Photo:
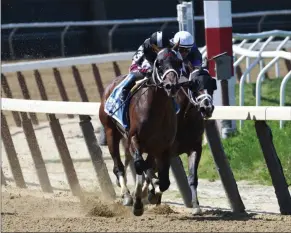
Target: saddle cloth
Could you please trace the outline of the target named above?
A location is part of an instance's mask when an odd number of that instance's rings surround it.
[[[130,101],[126,101],[123,105],[123,102],[119,98],[122,92],[124,86],[129,82],[130,78],[130,76],[128,76],[116,86],[105,103],[104,110],[105,112],[115,120],[123,127],[125,131],[129,131],[129,125],[130,127],[128,114],[129,109],[129,105]],[[180,109],[179,105],[176,102],[173,97],[173,104],[175,108],[177,114],[179,113]],[[139,83],[134,86],[131,90],[128,95],[130,95],[133,89],[136,89],[136,86],[141,84]]]
[[[106,100],[104,108],[104,111],[121,125],[125,130],[129,130],[129,120],[127,116],[129,104],[129,101],[126,101],[123,105],[123,102],[119,98],[122,92],[124,86],[129,82],[130,78],[130,76],[128,76],[118,84],[114,89],[107,100]]]

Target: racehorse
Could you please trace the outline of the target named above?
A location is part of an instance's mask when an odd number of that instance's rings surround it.
[[[211,118],[214,108],[212,98],[213,92],[216,88],[216,80],[212,78],[206,70],[202,68],[194,71],[190,74],[190,79],[198,83],[194,93],[188,88],[188,97],[185,93],[179,92],[177,96],[177,102],[180,106],[181,109],[178,115],[178,128],[175,141],[173,145],[176,157],[186,152],[188,159],[188,172],[189,170],[188,181],[192,194],[193,214],[199,214],[201,211],[197,195],[198,177],[197,171],[201,156],[202,151],[203,135],[205,127],[204,125],[205,119]]]
[[[121,187],[121,192],[124,205],[131,205],[133,201],[133,214],[137,216],[142,215],[144,210],[142,200],[142,176],[144,172],[155,164],[157,168],[159,180],[158,188],[160,193],[166,191],[170,184],[169,177],[169,173],[171,153],[172,144],[175,138],[177,130],[177,121],[176,108],[173,99],[176,95],[180,87],[178,82],[180,77],[183,63],[180,53],[178,51],[179,42],[171,48],[165,48],[159,52],[153,66],[152,77],[147,80],[141,88],[138,88],[136,92],[129,101],[129,119],[130,125],[127,135],[121,128],[118,123],[108,114],[104,110],[105,103],[114,89],[124,78],[124,76],[117,77],[105,90],[101,103],[99,113],[99,119],[104,127],[109,150],[114,163],[113,171]],[[126,138],[129,151],[134,160],[134,165],[137,175],[136,180],[136,184],[133,199],[127,187],[125,175],[125,169],[120,157],[119,144],[123,136]],[[148,154],[145,161],[142,156],[143,152]]]
[[[203,67],[201,67],[193,72],[192,68],[189,76],[189,80],[192,84],[190,88],[179,90],[176,99],[177,102],[180,106],[180,111],[178,114],[178,125],[176,137],[171,149],[174,156],[178,156],[184,153],[188,154],[188,166],[189,172],[188,181],[192,194],[193,214],[197,214],[201,212],[197,195],[198,177],[197,173],[202,151],[202,145],[204,129],[204,120],[211,117],[214,109],[212,98],[213,92],[216,88],[216,82]],[[160,204],[162,195],[163,194],[155,192],[156,186],[155,182],[160,182],[156,178],[154,182],[151,180],[155,172],[152,168],[147,171],[147,176],[151,178],[150,180],[148,177],[143,188],[143,197],[147,197],[147,189],[151,183],[153,187],[148,194],[148,199],[151,204]],[[126,156],[125,163],[129,164],[130,157],[125,153]]]

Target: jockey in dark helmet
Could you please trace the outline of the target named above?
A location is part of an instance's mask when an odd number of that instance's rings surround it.
[[[185,31],[180,31],[175,34],[175,36],[170,41],[173,46],[176,43],[180,40],[179,49],[179,51],[182,56],[185,66],[187,67],[191,66],[192,69],[194,69],[202,64],[202,55],[198,49],[195,43],[193,36],[189,32]]]
[[[126,78],[130,77],[130,81],[124,86],[120,99],[121,101],[125,101],[129,92],[134,85],[136,81],[143,78],[148,75],[152,73],[152,67],[155,60],[159,51],[164,48],[170,46],[170,38],[165,35],[162,31],[158,31],[153,33],[150,37],[145,40],[144,42],[138,49],[133,56],[131,65],[129,69],[129,73]]]

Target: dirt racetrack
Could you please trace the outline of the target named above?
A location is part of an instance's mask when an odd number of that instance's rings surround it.
[[[165,192],[163,198],[163,204],[159,209],[147,204],[145,214],[141,217],[132,216],[131,209],[109,201],[101,199],[95,174],[78,125],[78,119],[61,119],[61,123],[81,185],[88,193],[81,202],[68,191],[68,186],[60,159],[53,142],[52,136],[47,122],[42,122],[39,126],[35,126],[36,133],[54,191],[53,194],[42,193],[31,156],[22,130],[16,127],[10,127],[12,136],[14,141],[24,176],[28,189],[19,189],[15,186],[5,151],[2,146],[2,166],[7,182],[7,186],[2,186],[2,204],[1,208],[2,228],[3,232],[22,231],[36,232],[43,231],[61,232],[68,231],[78,232],[97,231],[144,231],[159,231],[163,232],[176,231],[184,232],[211,231],[233,231],[261,232],[266,231],[291,231],[291,216],[285,216],[279,215],[278,203],[273,188],[269,186],[254,185],[241,181],[237,182],[242,199],[249,214],[239,215],[231,214],[223,188],[220,181],[211,182],[201,179],[199,181],[198,193],[202,209],[204,213],[200,216],[191,216],[191,208],[185,208],[174,179],[171,174],[171,185],[169,191]],[[109,157],[107,148],[102,147],[104,157],[112,182],[116,182],[112,171],[112,161]],[[132,190],[133,181],[132,176],[128,175],[129,188]],[[94,126],[98,126],[98,120],[94,116],[92,120]],[[114,185],[117,195],[120,193],[120,189]]]
[[[97,196],[88,195],[81,203],[76,198],[65,192],[59,192],[55,194],[44,194],[40,192],[28,192],[10,187],[4,187],[2,190],[2,231],[6,232],[10,231],[35,232],[41,231],[52,232],[86,232],[90,231],[131,232],[137,231],[148,232],[213,232],[253,232],[257,231],[262,232],[290,232],[291,226],[291,216],[282,216],[275,214],[245,214],[235,215],[225,211],[215,210],[206,210],[201,216],[192,216],[188,213],[184,211],[184,208],[170,206],[163,204],[159,207],[147,206],[143,217],[136,217],[131,214],[130,208],[124,207],[119,204],[106,201],[100,201]]]

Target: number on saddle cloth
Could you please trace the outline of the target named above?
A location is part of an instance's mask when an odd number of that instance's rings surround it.
[[[122,102],[119,98],[122,92],[124,86],[130,81],[131,77],[129,75],[128,77],[121,81],[114,89],[108,98],[105,103],[104,110],[104,111],[116,121],[127,131],[129,128],[129,119],[128,117],[129,101]]]

